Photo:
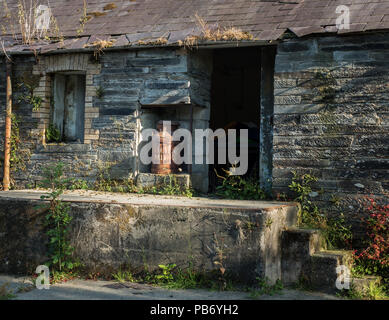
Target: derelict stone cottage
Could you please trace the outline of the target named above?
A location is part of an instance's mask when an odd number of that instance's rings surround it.
[[[154,183],[151,166],[142,164],[139,158],[143,129],[156,128],[160,120],[169,120],[186,129],[248,128],[250,133],[250,169],[254,171],[266,191],[282,192],[287,191],[293,169],[299,173],[310,172],[319,178],[318,186],[329,192],[317,197],[328,202],[332,191],[351,200],[344,205],[350,208],[354,195],[363,193],[386,197],[389,185],[388,125],[389,109],[389,52],[389,1],[332,1],[328,0],[258,1],[96,1],[84,7],[82,1],[50,1],[51,13],[57,23],[50,37],[26,45],[13,16],[17,7],[17,0],[1,1],[2,48],[0,67],[0,146],[4,147],[6,89],[6,64],[11,65],[13,109],[20,133],[19,160],[12,175],[14,188],[34,187],[42,178],[42,168],[48,163],[59,160],[68,164],[69,176],[93,181],[103,167],[113,179],[137,179],[146,183]],[[194,188],[206,193],[212,186],[213,167],[206,164],[181,167],[181,175],[189,177]],[[350,10],[350,29],[337,30],[337,5],[347,5]],[[56,129],[52,142],[48,139],[47,130]]]
[[[147,143],[142,134],[145,129],[161,129],[161,121],[171,121],[175,129],[248,129],[248,175],[257,179],[264,190],[275,194],[287,192],[294,170],[299,174],[310,173],[318,178],[316,188],[324,190],[311,195],[318,202],[337,205],[334,212],[347,212],[347,219],[359,222],[358,201],[362,194],[388,200],[389,182],[389,0],[238,0],[234,1],[202,0],[105,0],[97,1],[61,0],[37,1],[44,13],[37,28],[33,29],[18,5],[20,0],[0,0],[0,134],[1,164],[0,176],[8,183],[8,155],[11,154],[11,186],[14,190],[39,186],[45,165],[61,161],[65,163],[68,176],[91,182],[103,174],[115,180],[130,180],[141,185],[154,185],[169,173],[203,193],[214,190],[217,167],[206,162],[167,167],[148,165],[140,160],[141,148]],[[319,287],[334,288],[338,266],[347,264],[348,254],[322,251],[319,231],[295,229],[299,208],[295,203],[220,200],[208,198],[196,199],[123,195],[113,194],[80,199],[80,193],[63,201],[70,202],[73,218],[69,233],[77,257],[91,270],[113,272],[129,262],[140,269],[146,261],[155,271],[161,263],[187,264],[190,255],[199,270],[215,270],[215,263],[222,263],[242,280],[253,281],[258,277],[290,283],[297,283],[305,273]],[[0,193],[0,270],[6,272],[29,272],[45,261],[47,238],[42,221],[45,213],[34,209],[39,201],[39,190]],[[226,259],[218,257],[221,245],[225,251]],[[194,147],[192,159],[199,151]]]

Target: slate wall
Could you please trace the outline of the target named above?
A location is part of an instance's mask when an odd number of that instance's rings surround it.
[[[183,120],[183,127],[189,128],[190,107],[165,108],[165,115],[155,109],[144,109],[140,106],[165,103],[173,106],[190,103],[192,97],[201,96],[197,100],[206,98],[202,96],[204,89],[189,88],[194,71],[188,72],[188,55],[185,49],[149,49],[149,50],[105,52],[96,60],[92,54],[68,54],[32,57],[26,56],[14,57],[13,72],[13,81],[14,113],[20,120],[19,128],[21,136],[19,153],[23,149],[20,166],[12,171],[15,188],[34,187],[42,178],[42,169],[46,164],[58,161],[66,162],[68,170],[66,175],[92,181],[101,173],[107,173],[111,178],[122,179],[133,177],[139,172],[148,172],[149,168],[143,168],[137,156],[141,145],[140,131],[145,128],[156,128],[157,120]],[[44,131],[48,126],[50,117],[51,81],[50,76],[51,72],[80,70],[86,73],[86,100],[85,143],[59,144],[49,144],[45,142]],[[26,88],[21,85],[21,76],[26,73],[30,76],[38,76],[38,82],[33,94],[42,98],[42,106],[39,111],[33,112],[32,106],[24,101],[19,101],[21,96],[27,93]],[[3,155],[5,88],[5,62],[0,60],[0,97],[2,106],[0,116],[0,150]],[[194,118],[208,122],[209,113],[195,112]],[[0,167],[0,179],[3,172]]]
[[[348,218],[357,221],[360,217],[360,206],[357,199],[364,195],[373,195],[387,202],[389,187],[389,71],[389,34],[363,35],[315,38],[290,40],[278,46],[275,68],[275,81],[273,179],[273,187],[276,192],[287,192],[293,170],[300,174],[311,173],[319,178],[316,188],[323,189],[324,193],[320,193],[313,199],[331,206],[333,212],[346,211]]]

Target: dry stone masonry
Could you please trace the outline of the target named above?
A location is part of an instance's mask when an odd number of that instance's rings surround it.
[[[193,107],[193,128],[208,129],[210,119],[213,59],[212,51],[170,47],[132,50],[117,50],[107,51],[97,57],[92,53],[81,53],[31,56],[21,55],[13,57],[14,113],[19,120],[20,142],[19,147],[23,157],[24,170],[13,170],[13,177],[17,188],[35,185],[42,177],[42,169],[47,163],[60,160],[70,165],[68,175],[93,181],[102,170],[117,179],[135,178],[140,173],[150,173],[150,168],[139,161],[140,148],[144,145],[140,132],[146,128],[155,128],[158,120],[165,119],[179,122],[181,128],[189,129],[191,116],[190,103]],[[271,94],[262,98],[261,140],[261,179],[271,184],[274,192],[287,192],[293,171],[313,174],[319,178],[317,187],[325,192],[318,193],[316,200],[328,204],[341,202],[343,210],[348,211],[353,219],[358,219],[357,196],[371,194],[381,198],[387,198],[389,182],[388,129],[389,108],[388,85],[389,74],[388,59],[389,36],[383,32],[363,35],[327,36],[289,39],[277,45],[277,50],[263,50],[262,59],[262,93]],[[51,74],[58,72],[79,71],[86,75],[85,115],[84,143],[60,144],[45,144],[44,131],[50,120]],[[37,77],[34,95],[43,99],[40,109],[36,111],[20,97],[27,92],[21,80],[26,77]],[[208,190],[208,165],[193,166],[191,179],[194,187],[203,191]],[[3,60],[0,64],[0,98],[3,105],[5,101],[5,68]],[[0,114],[0,142],[3,149],[4,121],[4,107]],[[274,81],[271,66],[271,51],[275,53]]]
[[[273,188],[280,191],[286,191],[294,170],[301,174],[309,172],[319,178],[317,186],[326,192],[318,194],[317,201],[327,201],[335,198],[340,200],[344,210],[357,219],[357,204],[354,200],[361,195],[373,195],[388,199],[389,183],[389,100],[388,89],[389,69],[387,48],[389,47],[389,38],[387,34],[376,34],[363,36],[321,37],[288,41],[279,45],[275,65],[274,142],[273,167]]]

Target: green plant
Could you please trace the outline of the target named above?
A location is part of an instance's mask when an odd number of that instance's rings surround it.
[[[292,288],[296,290],[309,291],[313,291],[313,288],[311,282],[306,274],[300,274],[300,275],[296,283],[292,284],[291,287]]]
[[[350,290],[342,290],[339,294],[338,292],[338,296],[343,297],[354,300],[389,300],[389,297],[388,292],[386,287],[376,282],[369,282],[369,285],[365,285],[362,289],[356,290],[356,289],[352,284]]]
[[[336,87],[337,83],[333,75],[329,72],[316,72],[314,78],[312,81],[312,84],[318,94],[316,98],[315,98],[318,103],[332,103],[335,101],[336,95]]]
[[[333,195],[332,194],[330,201],[333,205],[338,206],[339,206],[341,202],[341,198],[337,197],[339,196]]]
[[[133,275],[132,272],[128,271],[124,271],[120,270],[116,273],[112,274],[113,278],[120,283],[129,282],[136,282],[136,280]]]
[[[296,172],[292,172],[293,176],[291,184],[289,186],[290,190],[294,192],[295,198],[293,199],[301,204],[301,208],[298,221],[299,226],[304,227],[313,228],[321,230],[322,234],[327,246],[329,249],[351,247],[352,236],[351,227],[347,225],[343,214],[341,214],[335,218],[328,218],[324,212],[320,210],[316,204],[312,200],[312,196],[314,193],[313,184],[319,180],[311,174],[305,174],[299,177]]]
[[[21,165],[22,161],[22,158],[20,157],[19,148],[21,142],[19,125],[20,121],[19,117],[12,113],[11,118],[11,129],[10,150],[10,164],[11,168],[17,168]]]
[[[175,267],[176,269],[176,264],[162,265],[162,264],[158,266],[161,269],[162,273],[163,274],[156,275],[155,278],[158,282],[167,283],[172,282],[174,278],[172,272]]]
[[[325,228],[321,231],[326,241],[328,248],[346,248],[350,249],[352,245],[352,240],[353,236],[352,233],[351,228],[347,223],[344,214],[340,213],[336,218],[326,218],[327,220],[325,226]]]
[[[185,270],[177,269],[177,273],[174,276],[174,281],[170,286],[170,288],[179,289],[193,289],[198,287],[201,286],[201,279],[200,275],[196,273],[193,269],[193,262],[189,262],[189,267]]]
[[[216,194],[223,198],[231,199],[252,200],[262,200],[266,199],[266,195],[260,187],[259,182],[253,178],[244,179],[242,176],[237,175],[233,175],[228,171],[224,169],[225,177],[220,175],[215,171],[216,175],[222,182],[222,184],[216,188]]]
[[[274,285],[271,285],[269,279],[267,278],[261,278],[257,277],[258,285],[258,287],[250,291],[250,297],[252,298],[256,298],[263,295],[267,295],[282,294],[283,286],[282,282],[279,280],[276,281]]]
[[[225,239],[221,238],[221,243],[219,243],[219,241],[216,235],[216,233],[214,233],[214,245],[216,253],[216,258],[214,262],[214,265],[218,266],[218,269],[220,273],[219,276],[218,280],[219,282],[220,290],[225,290],[227,286],[226,272],[226,268],[224,264],[225,257],[224,252],[224,240]]]
[[[80,179],[73,179],[70,181],[70,185],[67,188],[67,189],[72,190],[89,190],[90,188],[88,182],[84,180]]]
[[[34,95],[34,91],[39,85],[40,80],[40,76],[38,75],[31,75],[26,72],[25,72],[21,78],[19,84],[18,82],[18,87],[22,88],[25,92],[18,97],[18,102],[22,102],[23,101],[33,106],[33,111],[38,111],[41,107],[43,100],[41,97]]]
[[[273,219],[272,218],[268,218],[265,222],[265,227],[270,229],[273,223]]]
[[[78,273],[77,272],[68,270],[69,271],[58,271],[54,270],[51,272],[50,283],[53,284],[67,282],[67,281],[72,280],[78,277]]]
[[[64,179],[63,176],[64,164],[61,162],[47,166],[43,171],[44,180],[42,181],[42,185],[47,188],[50,188],[51,191],[46,195],[41,196],[41,200],[49,200],[48,214],[46,216],[45,225],[48,230],[47,234],[49,238],[49,242],[48,255],[50,260],[48,265],[53,267],[57,271],[70,271],[80,265],[78,262],[74,262],[72,258],[73,248],[67,239],[68,227],[72,219],[69,214],[70,208],[68,204],[60,200],[60,198],[69,182],[69,179]]]
[[[43,100],[41,97],[35,96],[30,94],[28,95],[23,95],[19,97],[19,102],[24,101],[29,104],[33,106],[33,111],[38,111],[41,107]]]
[[[154,186],[150,188],[145,188],[143,191],[147,193],[162,195],[170,195],[185,196],[191,198],[193,195],[193,190],[184,186],[180,185],[174,175],[169,175],[164,178],[164,182],[158,186]]]
[[[20,136],[20,117],[15,114],[11,114],[11,126],[10,149],[10,163],[11,175],[17,172],[21,170],[22,171],[26,170],[26,163],[29,159],[31,155],[31,150],[27,147],[22,148],[22,140]],[[0,166],[2,166],[4,160],[3,155],[0,155]],[[14,185],[14,181],[11,176],[11,187],[15,186]]]
[[[1,285],[0,286],[0,300],[8,300],[12,299],[16,297],[13,292],[9,287],[9,283],[5,283]]]
[[[218,269],[210,272],[198,272],[194,270],[192,261],[190,261],[187,268],[183,269],[176,266],[176,264],[163,265],[159,265],[160,270],[156,273],[150,273],[146,264],[142,275],[138,277],[136,281],[139,281],[172,289],[192,289],[201,288],[215,290],[233,290],[235,288],[231,279],[225,278],[225,283],[223,287],[221,286],[220,279],[220,273]],[[122,279],[123,275],[121,275]]]
[[[53,142],[57,143],[61,142],[61,132],[52,124],[50,124],[48,128],[45,131],[46,137],[46,141],[49,143]]]
[[[293,199],[301,204],[301,211],[299,217],[299,224],[302,225],[304,224],[309,225],[316,225],[324,220],[318,209],[316,205],[312,203],[310,195],[313,193],[312,184],[317,182],[317,178],[309,174],[305,174],[299,177],[296,172],[292,172],[293,176],[291,184],[289,186],[290,190],[294,192],[296,197]]]
[[[103,87],[99,86],[96,90],[96,96],[98,99],[102,99],[104,95],[104,91]]]
[[[86,0],[83,0],[83,11],[82,15],[79,20],[79,27],[77,30],[77,36],[79,36],[83,33],[85,26],[85,25],[91,18],[91,17],[87,15],[87,4]]]
[[[389,296],[386,287],[383,286],[373,282],[370,282],[368,287],[366,289],[365,297],[372,300],[389,300]]]

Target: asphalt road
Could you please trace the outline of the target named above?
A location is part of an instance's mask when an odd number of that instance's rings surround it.
[[[0,275],[0,286],[7,282],[9,290],[13,292],[15,300],[247,300],[251,299],[248,292],[241,292],[229,291],[223,292],[204,290],[171,290],[145,285],[126,283],[121,284],[117,282],[111,281],[73,280],[65,283],[53,285],[48,290],[44,289],[40,290],[36,289],[29,278],[4,275]],[[321,293],[284,289],[281,294],[261,296],[256,299],[261,300],[334,300],[339,298],[334,296]]]

